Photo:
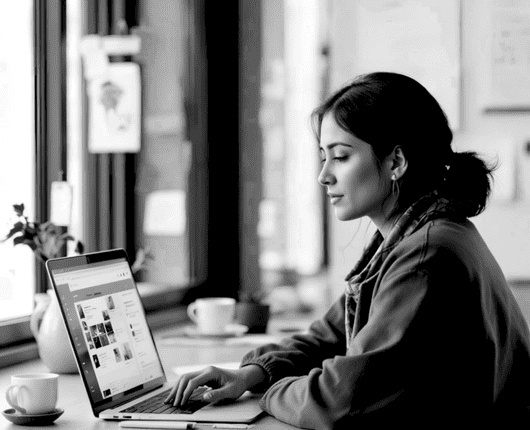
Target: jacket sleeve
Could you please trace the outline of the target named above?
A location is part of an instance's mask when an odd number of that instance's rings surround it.
[[[349,350],[344,354],[337,354],[324,360],[321,366],[313,366],[308,374],[288,377],[276,381],[265,393],[261,400],[261,407],[279,420],[300,427],[312,429],[332,429],[337,422],[356,415],[376,410],[400,396],[405,385],[407,358],[411,352],[405,345],[404,334],[417,312],[426,294],[427,284],[427,277],[424,272],[416,270],[405,271],[396,270],[387,272],[382,281],[379,289],[373,298],[370,317],[367,323],[351,341]],[[307,360],[312,366],[315,361]]]
[[[257,392],[264,391],[276,382],[287,376],[307,375],[314,367],[322,367],[322,363],[326,358],[344,354],[346,349],[344,318],[344,303],[345,299],[343,295],[332,305],[322,318],[312,323],[306,333],[298,334],[283,339],[278,343],[267,344],[251,351],[243,357],[240,368],[251,364],[258,364],[268,376],[268,380],[253,390]]]

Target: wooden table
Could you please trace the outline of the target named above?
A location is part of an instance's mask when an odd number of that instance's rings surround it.
[[[243,357],[253,346],[243,342],[245,338],[239,338],[240,344],[232,342],[217,342],[210,344],[192,343],[182,344],[174,334],[183,327],[168,327],[154,332],[155,341],[168,379],[174,379],[175,375],[171,369],[177,366],[182,366],[240,361]],[[61,374],[59,380],[59,400],[57,406],[65,410],[64,414],[55,421],[54,426],[41,428],[49,428],[87,430],[119,429],[118,422],[101,420],[93,416],[80,376],[76,374]],[[39,360],[34,360],[0,369],[0,403],[1,411],[10,408],[5,399],[5,389],[10,383],[10,375],[22,373],[49,372],[46,366]],[[297,429],[267,415],[254,423],[253,430],[268,429]],[[9,430],[21,429],[25,427],[15,425],[0,415],[0,430]],[[270,335],[275,336],[286,335],[281,330],[284,321],[271,322]],[[303,328],[309,322],[297,319],[294,323]],[[211,429],[212,425],[202,424],[196,428],[205,429]],[[251,343],[257,340],[257,336],[247,336]],[[292,327],[293,321],[285,323],[285,327]]]

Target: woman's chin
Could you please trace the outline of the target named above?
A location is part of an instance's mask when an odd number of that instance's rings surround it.
[[[335,215],[338,220],[343,221],[348,221],[354,219],[355,219],[355,217],[348,213],[344,211],[342,211],[336,208],[335,211]]]
[[[351,210],[350,211],[342,210],[339,208],[335,208],[335,214],[336,218],[340,221],[351,221],[362,218],[366,214],[362,213],[361,213]]]

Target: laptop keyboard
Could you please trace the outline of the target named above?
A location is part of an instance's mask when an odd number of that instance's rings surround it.
[[[171,390],[170,389],[135,405],[119,411],[122,413],[140,413],[163,414],[191,414],[203,407],[209,404],[209,402],[200,398],[196,398],[196,396],[200,396],[203,392],[207,390],[207,387],[198,387],[184,406],[176,407],[172,405],[164,403],[165,398],[166,398]]]

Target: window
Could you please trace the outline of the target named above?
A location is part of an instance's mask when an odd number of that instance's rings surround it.
[[[150,247],[157,260],[140,276],[142,300],[151,316],[162,313],[161,323],[174,322],[175,309],[203,295],[224,295],[236,297],[243,284],[253,285],[253,275],[257,273],[256,235],[257,216],[251,204],[259,189],[260,174],[252,176],[255,185],[243,179],[239,146],[247,147],[244,159],[253,160],[249,142],[256,144],[260,139],[257,120],[259,88],[253,77],[260,65],[240,69],[240,50],[253,49],[260,41],[249,25],[260,12],[242,0],[230,5],[194,0],[158,3],[118,0],[65,0],[50,2],[35,1],[12,5],[2,14],[0,35],[9,34],[9,43],[0,43],[2,49],[7,46],[18,54],[12,57],[27,68],[5,75],[8,54],[0,59],[0,86],[3,92],[13,91],[14,102],[0,96],[0,114],[5,114],[7,102],[11,118],[2,116],[0,120],[11,128],[1,126],[2,163],[18,167],[17,174],[27,179],[26,213],[38,221],[48,220],[50,182],[65,179],[74,187],[71,234],[85,243],[87,252],[124,246],[132,262],[138,247]],[[87,149],[88,117],[86,85],[82,72],[79,46],[82,35],[116,33],[122,18],[131,29],[142,30],[142,54],[133,59],[142,65],[143,119],[142,151],[137,154],[90,154]],[[36,264],[29,248],[8,245],[1,252],[11,258],[25,254],[24,273],[28,280],[16,279],[24,288],[11,287],[16,294],[27,291],[27,298],[15,300],[22,308],[17,319],[0,310],[5,321],[0,323],[0,366],[10,364],[3,358],[10,349],[2,347],[32,340],[28,318],[33,308],[33,295],[48,288],[46,275],[41,264]],[[147,194],[167,189],[186,190],[186,233],[176,237],[147,235],[143,229]],[[14,196],[22,196],[22,182],[6,176],[2,182],[11,186],[7,193],[0,189],[0,202],[9,214]],[[168,161],[173,154],[177,162],[189,146],[189,168],[178,170]],[[0,282],[7,284],[17,269],[1,264]],[[20,163],[14,163],[3,148],[15,144]],[[228,31],[220,33],[211,25],[221,17]],[[165,169],[156,183],[151,165]],[[25,117],[19,109],[24,96],[28,103]],[[241,104],[239,92],[248,94],[253,96]],[[207,53],[224,51],[222,60]],[[21,156],[23,143],[27,145],[28,156]],[[15,10],[25,11],[25,15],[15,19]],[[110,62],[131,60],[127,58],[111,58]],[[179,119],[183,119],[182,129],[177,133]],[[167,125],[160,131],[159,118]],[[1,293],[8,296],[9,288],[2,288]],[[14,47],[13,40],[27,45]],[[246,18],[239,18],[239,11],[244,11]],[[221,65],[226,74],[217,73]],[[168,73],[165,61],[172,64]]]
[[[35,215],[34,201],[35,197],[35,146],[34,123],[34,98],[33,11],[32,2],[18,2],[2,3],[0,14],[0,45],[2,53],[0,60],[0,221],[2,228],[2,236],[8,232],[13,220],[13,204],[25,203],[25,214],[32,220]],[[28,316],[33,308],[33,298],[35,290],[35,260],[30,249],[25,246],[14,246],[12,239],[0,245],[0,323],[16,318]]]
[[[0,7],[0,227],[4,236],[7,232],[10,220],[14,215],[13,204],[24,203],[28,220],[41,222],[49,218],[49,193],[51,181],[61,179],[58,172],[66,173],[65,154],[66,143],[64,98],[65,56],[64,52],[66,0],[47,2],[35,0],[20,2],[2,2]],[[14,246],[12,240],[0,245],[0,343],[0,366],[37,356],[37,350],[29,326],[30,316],[33,310],[35,293],[45,291],[48,286],[43,265],[37,262],[30,248],[25,246]]]

